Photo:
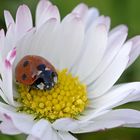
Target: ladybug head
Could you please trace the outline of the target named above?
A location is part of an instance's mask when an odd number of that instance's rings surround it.
[[[36,80],[33,85],[35,87],[42,90],[51,90],[57,82],[57,73],[52,70],[45,69],[41,69],[41,70],[38,75]]]

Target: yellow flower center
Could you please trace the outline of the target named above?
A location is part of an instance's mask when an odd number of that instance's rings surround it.
[[[67,117],[73,118],[77,118],[80,113],[83,112],[86,106],[87,102],[87,95],[86,86],[80,83],[78,78],[77,77],[73,77],[70,73],[67,72],[67,70],[63,70],[63,71],[58,72],[58,82],[54,87],[54,88],[49,91],[48,91],[33,89],[29,92],[29,87],[28,87],[24,85],[18,85],[17,89],[20,95],[17,100],[17,101],[21,103],[21,107],[18,108],[18,111],[22,111],[34,115],[35,119],[39,119],[43,118],[47,119],[52,122],[56,120],[57,119]]]

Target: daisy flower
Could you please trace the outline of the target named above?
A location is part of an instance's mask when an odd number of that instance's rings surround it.
[[[133,63],[140,53],[140,35],[126,41],[127,35],[127,27],[124,25],[120,25],[110,30],[110,17],[100,16],[97,8],[89,8],[84,4],[80,4],[60,22],[60,17],[58,9],[47,0],[40,0],[37,6],[36,15],[35,26],[33,26],[33,22],[30,10],[25,4],[18,7],[15,22],[9,11],[4,11],[4,15],[7,29],[6,34],[2,28],[0,31],[0,63],[1,67],[0,71],[1,75],[0,84],[0,94],[3,100],[0,103],[0,131],[5,134],[16,135],[24,132],[27,136],[27,140],[77,140],[72,134],[92,132],[117,127],[140,127],[140,112],[132,109],[116,109],[116,107],[129,102],[140,101],[140,82],[136,82],[114,85],[124,71]],[[23,68],[17,74],[15,71],[17,65],[24,57],[29,55],[37,57],[38,56],[47,60],[53,65],[56,70],[58,78],[57,82],[51,90],[44,90],[33,88],[29,91],[29,87],[28,85],[16,82],[16,75],[21,75]],[[28,70],[29,75],[22,75],[21,79],[26,80],[30,75],[30,71]],[[34,66],[31,70],[31,73],[34,69]]]

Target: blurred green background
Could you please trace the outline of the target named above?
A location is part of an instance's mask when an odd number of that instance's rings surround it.
[[[126,24],[129,28],[129,33],[128,38],[132,37],[132,36],[140,34],[140,0],[52,0],[52,2],[58,6],[62,17],[64,17],[67,13],[71,11],[71,9],[75,7],[78,3],[82,2],[86,3],[89,7],[93,6],[99,9],[101,14],[112,17],[111,18],[111,26],[113,27],[119,24]],[[128,128],[117,128],[109,130],[102,132],[98,132],[87,134],[83,134],[77,135],[75,136],[79,138],[79,140],[130,140],[139,140],[140,138],[140,129]],[[0,0],[0,28],[5,28],[5,26],[3,14],[3,10],[6,9],[10,11],[15,18],[15,16],[16,10],[20,4],[27,4],[30,8],[34,18],[36,3],[37,5],[38,0]],[[125,72],[118,82],[125,82],[140,81],[140,58]],[[24,135],[13,136],[9,136],[1,134],[0,135],[0,140],[22,140],[26,139]],[[138,109],[140,110],[140,103],[132,103],[130,104],[125,105],[122,107],[128,108],[126,107]]]

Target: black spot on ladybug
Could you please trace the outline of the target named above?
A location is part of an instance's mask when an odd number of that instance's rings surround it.
[[[26,74],[23,74],[22,76],[22,80],[26,80],[27,78]]]
[[[44,71],[46,67],[45,64],[41,64],[37,66],[37,69],[40,71]]]
[[[24,67],[28,66],[29,62],[30,61],[24,61],[23,66]]]

